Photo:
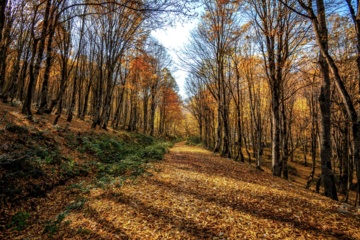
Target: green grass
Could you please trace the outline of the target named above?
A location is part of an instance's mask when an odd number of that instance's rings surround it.
[[[14,230],[21,231],[26,228],[27,224],[28,221],[31,216],[30,213],[26,212],[19,212],[12,216],[11,220],[7,226],[8,228],[12,228]]]

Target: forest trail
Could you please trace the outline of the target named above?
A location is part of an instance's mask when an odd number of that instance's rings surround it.
[[[339,203],[296,186],[287,181],[274,177],[267,173],[261,172],[246,164],[222,158],[199,147],[185,145],[185,143],[177,143],[165,156],[165,160],[151,165],[148,174],[134,179],[127,179],[121,187],[115,185],[105,188],[95,188],[84,194],[78,204],[72,204],[73,210],[66,215],[59,230],[53,237],[58,239],[360,239],[360,216],[355,214],[342,214],[338,212]]]

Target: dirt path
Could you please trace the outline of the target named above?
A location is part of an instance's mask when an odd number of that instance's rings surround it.
[[[113,186],[105,189],[93,189],[83,197],[83,204],[69,213],[62,222],[61,229],[52,237],[63,239],[257,239],[261,238],[270,239],[360,239],[360,216],[351,214],[339,214],[338,209],[339,204],[321,196],[299,188],[286,181],[256,170],[248,165],[221,158],[198,147],[186,146],[183,142],[174,146],[166,156],[164,161],[152,165],[151,173],[133,181],[127,180],[122,187]]]

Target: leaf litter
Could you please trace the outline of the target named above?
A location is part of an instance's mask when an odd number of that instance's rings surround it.
[[[163,162],[154,163],[150,174],[139,177],[135,180],[127,179],[121,187],[111,185],[105,188],[93,188],[87,193],[82,193],[87,200],[82,208],[68,212],[58,232],[51,236],[42,234],[38,239],[52,238],[59,239],[360,239],[360,216],[355,214],[344,214],[337,211],[339,203],[264,172],[258,171],[246,164],[222,158],[201,148],[178,143],[170,151]],[[63,188],[51,193],[52,201],[44,201],[37,207],[40,220],[44,210],[53,208],[58,212],[63,208],[67,192]],[[27,232],[16,235],[13,239],[20,239],[30,236],[33,240],[41,228],[38,221]]]

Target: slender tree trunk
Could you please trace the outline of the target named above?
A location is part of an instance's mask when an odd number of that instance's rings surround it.
[[[101,124],[103,129],[107,129],[108,122],[110,118],[111,109],[111,105],[114,88],[115,87],[114,84],[116,83],[112,83],[112,81],[111,76],[112,76],[114,72],[114,68],[112,67],[108,70],[109,72],[107,79],[107,84],[106,93],[103,105],[103,110],[101,116]]]
[[[221,101],[223,105],[222,110],[223,130],[224,130],[223,137],[223,146],[221,156],[229,158],[231,158],[230,141],[230,135],[229,116],[229,105],[228,96],[227,98],[228,93],[226,89],[225,83],[222,83],[221,86],[222,91],[221,96],[222,94],[222,101]],[[221,78],[224,80],[223,72],[224,70],[222,70],[221,74]],[[222,68],[223,69],[223,65]]]
[[[30,52],[29,48],[28,50],[27,48],[26,52],[22,66],[19,74],[18,87],[18,91],[17,95],[19,100],[22,101],[24,100],[25,96],[24,97],[26,75],[29,63],[28,60]]]
[[[322,180],[324,187],[325,192],[325,196],[329,197],[335,200],[338,200],[337,195],[334,175],[333,174],[331,164],[332,151],[331,144],[331,101],[330,82],[329,69],[327,64],[322,55],[321,54],[319,60],[322,72],[323,78],[319,100],[320,104],[321,118],[321,133],[320,131],[321,139],[321,149],[320,156],[321,160]]]
[[[6,18],[5,9],[6,11],[7,2],[9,1],[5,0],[0,0],[0,44],[2,45],[3,43],[3,38],[2,40],[4,25],[5,27]],[[0,72],[0,95],[3,91],[3,89],[5,81],[5,77],[4,72],[5,74],[5,68],[4,70]],[[6,52],[2,50],[2,46],[1,45],[0,47],[0,64],[5,63],[6,59]]]
[[[132,89],[130,93],[130,117],[128,129],[130,131],[136,131],[137,129],[137,123],[138,121],[137,116],[138,118],[137,109],[137,104],[136,93],[137,91]]]
[[[2,32],[4,27],[5,21],[5,16],[6,18],[5,11],[7,4],[8,1],[6,0],[1,0],[0,3],[0,32],[1,34]],[[3,36],[0,34],[0,43],[2,39],[1,37]]]
[[[86,119],[85,118],[85,116],[88,112],[89,99],[92,82],[91,79],[90,79],[84,94],[85,96],[84,100],[83,109],[81,112],[81,114],[79,118],[82,120]]]
[[[126,90],[124,93],[124,104],[123,109],[125,110],[121,112],[123,112],[123,116],[122,127],[124,130],[128,124],[129,113],[128,108],[129,110],[129,90]]]
[[[242,152],[242,135],[241,118],[241,110],[239,104],[236,106],[237,114],[237,144],[236,144],[238,149],[237,150],[237,159],[241,161],[242,162],[244,162],[244,156]]]
[[[347,195],[347,185],[349,177],[349,160],[350,162],[349,155],[349,151],[350,147],[349,140],[349,125],[347,122],[344,127],[344,129],[342,139],[342,145],[341,149],[342,153],[341,158],[342,156],[341,163],[342,173],[340,177],[340,190],[343,194]]]
[[[34,39],[33,41],[32,56],[30,61],[29,68],[30,73],[28,86],[27,87],[26,94],[23,105],[22,110],[22,114],[27,115],[25,116],[30,116],[32,115],[31,111],[31,107],[32,97],[34,89],[35,81],[35,77],[33,73],[34,69],[35,55],[36,55],[38,42],[37,39]]]
[[[154,131],[155,119],[156,101],[156,86],[152,86],[151,89],[150,112],[150,136],[154,136]]]
[[[36,113],[39,114],[43,114],[45,111],[47,107],[48,103],[47,98],[48,100],[48,89],[50,73],[52,60],[52,42],[55,31],[51,30],[51,32],[48,37],[47,46],[47,54],[46,61],[45,65],[44,78],[41,90],[41,100],[40,105]]]
[[[56,112],[56,116],[54,120],[53,125],[57,125],[58,122],[60,118],[62,113],[63,108],[62,104],[63,106],[63,100],[62,97],[58,103],[58,108]]]
[[[229,121],[229,116],[227,103],[223,110],[223,122],[224,126],[223,143],[223,147],[222,151],[221,156],[229,158],[231,158],[230,143],[230,138]]]
[[[84,84],[85,80],[85,76],[83,76],[83,77],[79,79],[78,86],[77,103],[77,118],[81,119],[80,118],[81,114],[82,114],[82,110],[83,96],[84,95],[83,91],[85,88]],[[85,71],[85,67],[84,70],[82,71]]]
[[[33,47],[31,59],[29,68],[30,74],[30,78],[27,91],[26,97],[24,103],[23,102],[22,114],[29,116],[32,116],[31,110],[31,106],[33,93],[35,88],[37,79],[39,74],[42,60],[45,46],[45,37],[48,29],[50,9],[51,5],[51,1],[47,0],[46,3],[45,11],[42,29],[40,38],[35,38],[35,23],[37,14],[35,13],[33,21],[31,30],[33,41]],[[37,57],[36,63],[35,61],[35,57]]]
[[[261,142],[262,136],[262,128],[260,124],[261,124],[260,113],[258,117],[257,130],[257,149],[256,164],[256,168],[260,170],[262,170],[261,166],[262,156],[262,146]]]
[[[217,131],[216,134],[217,132],[216,140],[215,144],[214,153],[216,153],[220,152],[220,148],[222,141],[221,142],[222,138],[222,129],[221,112],[221,103],[219,103],[218,110],[218,119],[217,117],[218,121]]]
[[[285,109],[285,104],[283,100],[282,102],[282,139],[281,137],[282,143],[282,161],[281,159],[282,166],[282,170],[283,178],[287,180],[288,180],[288,170],[287,163],[289,155],[288,141],[288,137],[287,120]]]
[[[73,113],[76,101],[77,84],[78,76],[77,68],[76,66],[75,74],[73,82],[73,87],[71,97],[70,105],[68,110],[67,119],[68,122],[71,122],[73,117]]]
[[[99,125],[101,124],[100,119],[101,103],[102,95],[102,85],[103,87],[102,78],[102,71],[100,71],[100,79],[97,80],[97,87],[95,91],[95,93],[93,97],[94,99],[93,115],[92,125],[91,127],[95,129],[97,125]],[[102,68],[102,67],[103,66],[99,67]]]
[[[273,175],[280,177],[281,176],[282,164],[280,158],[280,126],[279,101],[280,91],[279,87],[275,87],[272,91],[272,169]]]
[[[355,123],[353,123],[352,129],[353,133],[354,149],[354,159],[355,167],[357,175],[358,190],[358,194],[360,194],[360,119]],[[360,198],[357,200],[359,200],[358,205],[360,205]],[[360,116],[360,113],[359,114]]]
[[[124,83],[120,88],[118,95],[118,100],[116,109],[114,115],[113,123],[112,124],[114,128],[118,128],[120,122],[121,116],[122,111],[124,102],[124,95],[125,91],[123,85],[124,87]]]
[[[148,121],[148,95],[147,90],[148,92],[147,87],[144,91],[143,104],[143,133],[145,134],[147,133]]]
[[[19,44],[17,51],[17,54],[15,62],[11,71],[9,83],[7,88],[3,90],[3,102],[7,102],[8,97],[11,97],[11,102],[16,96],[16,92],[18,92],[19,88],[23,85],[19,80],[21,76],[21,71],[20,64],[22,59],[21,58],[24,50],[25,42],[26,41],[20,41]],[[23,28],[21,26],[20,34],[18,35],[23,36]]]

